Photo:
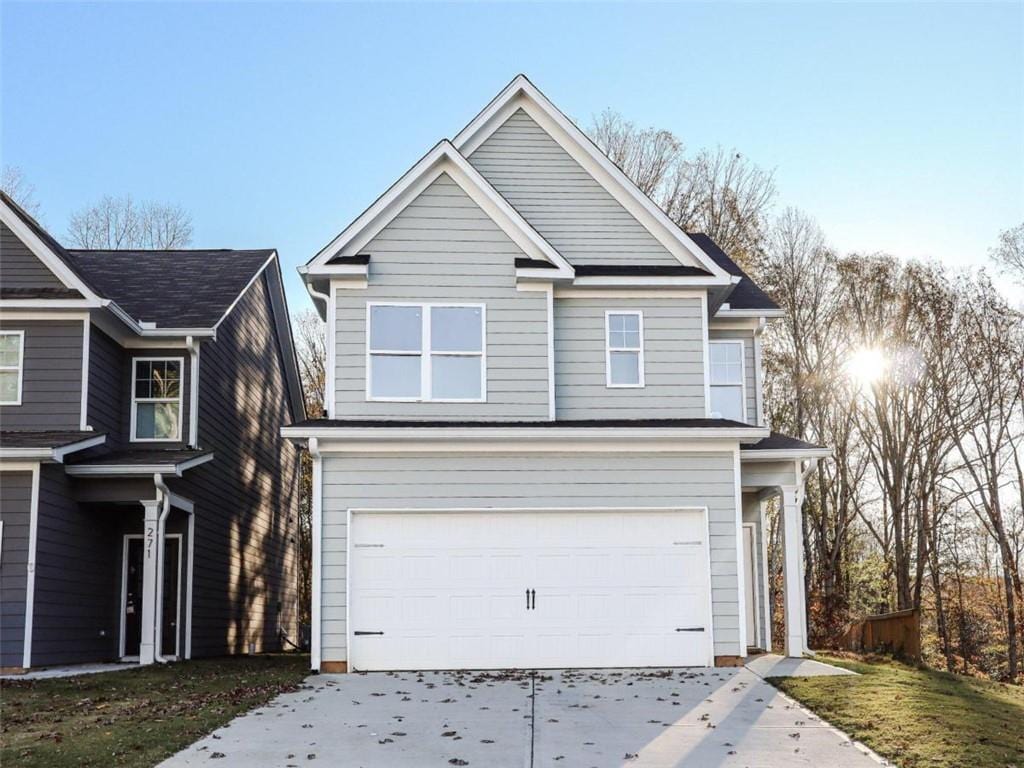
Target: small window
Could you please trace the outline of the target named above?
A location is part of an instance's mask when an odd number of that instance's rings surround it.
[[[638,312],[606,312],[606,385],[610,388],[639,388],[644,386],[643,335],[642,313]]]
[[[20,405],[22,397],[24,346],[24,331],[0,331],[0,405]]]
[[[722,418],[742,422],[746,421],[744,382],[744,345],[742,340],[709,342],[711,396],[710,409],[712,418]]]
[[[182,387],[183,359],[137,358],[133,360],[133,380],[131,426],[131,440],[136,441],[179,441],[181,437]]]
[[[460,401],[479,402],[485,399],[485,362],[484,349],[485,307],[480,305],[372,305],[368,306],[368,395],[371,400],[405,401]]]

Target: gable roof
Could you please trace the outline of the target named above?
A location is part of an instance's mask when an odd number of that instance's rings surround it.
[[[453,139],[454,146],[465,155],[469,155],[520,108],[535,121],[660,242],[682,265],[703,267],[721,284],[729,284],[729,275],[682,230],[610,160],[600,148],[531,83],[525,75],[519,74]]]
[[[770,312],[780,310],[779,306],[708,236],[703,233],[689,233],[690,237],[696,242],[714,259],[717,264],[730,274],[740,279],[726,299],[729,305],[729,310],[764,310]]]
[[[555,276],[573,277],[572,267],[494,188],[459,152],[448,140],[442,140],[425,155],[354,221],[299,270],[301,274],[330,274],[334,271],[340,272],[355,261],[346,262],[347,257],[360,255],[358,251],[399,214],[405,207],[442,174],[447,174],[523,251],[529,258],[548,262],[556,268]]]
[[[214,328],[241,294],[276,254],[273,250],[74,250],[67,251],[69,260],[97,287],[99,293],[115,302],[138,323],[153,323],[157,327],[182,328]]]

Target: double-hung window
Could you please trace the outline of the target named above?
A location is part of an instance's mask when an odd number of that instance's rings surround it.
[[[486,400],[485,305],[439,304],[370,304],[368,308],[367,351],[367,391],[369,400],[408,401],[482,402]]]
[[[608,311],[606,315],[606,386],[610,388],[639,388],[644,386],[643,333],[643,320],[641,312],[630,312]]]
[[[21,405],[22,396],[24,351],[24,331],[0,331],[0,405]]]
[[[183,358],[133,358],[132,378],[131,440],[140,442],[181,441],[182,384]]]
[[[730,340],[709,342],[710,366],[710,409],[712,417],[728,419],[746,423],[746,415],[744,381],[744,344],[742,340]]]

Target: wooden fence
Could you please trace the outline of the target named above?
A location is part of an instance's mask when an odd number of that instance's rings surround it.
[[[921,649],[920,610],[910,609],[886,614],[869,616],[849,627],[838,641],[839,648],[860,652],[880,652],[915,661],[921,661]]]

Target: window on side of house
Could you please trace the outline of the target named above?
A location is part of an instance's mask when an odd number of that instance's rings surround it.
[[[744,384],[744,345],[742,340],[730,340],[709,342],[711,396],[710,409],[712,418],[724,418],[746,423],[746,414]]]
[[[22,398],[24,359],[24,331],[0,331],[0,405],[20,405]]]
[[[630,312],[608,311],[606,315],[606,386],[610,388],[644,388],[643,326],[642,312]]]
[[[397,401],[482,402],[486,400],[485,305],[444,305],[368,304],[367,373],[367,393],[370,400]]]
[[[181,441],[183,389],[182,384],[183,358],[134,358],[132,370],[131,440],[136,442]]]

